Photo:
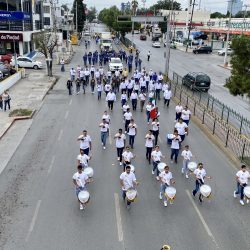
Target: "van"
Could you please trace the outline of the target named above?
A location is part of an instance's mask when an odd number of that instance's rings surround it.
[[[202,90],[206,92],[209,90],[211,84],[211,80],[209,76],[203,73],[199,72],[191,72],[187,74],[182,78],[182,85],[184,85],[188,87],[192,90]]]

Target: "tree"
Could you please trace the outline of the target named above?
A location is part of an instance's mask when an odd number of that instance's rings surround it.
[[[150,9],[151,10],[155,12],[161,9],[170,10],[172,9],[172,0],[158,0],[157,3],[151,6]],[[181,10],[181,4],[175,1],[173,1],[173,10]]]
[[[90,23],[91,22],[96,18],[97,11],[95,7],[90,7],[90,9],[89,9],[87,14],[86,17]]]
[[[249,98],[250,96],[250,42],[250,37],[248,36],[239,36],[234,38],[233,38],[231,46],[232,50],[233,48],[234,53],[231,60],[232,66],[231,76],[230,76],[225,85],[229,90],[232,95],[240,95],[242,96],[246,94]]]
[[[74,19],[73,19],[75,27],[76,25],[76,15],[77,17],[77,30],[78,32],[82,32],[83,30],[85,19],[86,21],[85,8],[86,6],[84,5],[82,0],[74,0],[73,7],[72,6],[72,11],[71,11],[74,15]],[[77,13],[76,14],[76,9],[77,9]],[[77,5],[77,8],[76,7]]]
[[[67,5],[68,4],[62,4],[61,6],[67,13],[69,10],[69,9]]]
[[[210,14],[210,18],[224,18],[225,16],[225,15],[219,12],[215,12]]]
[[[138,2],[135,0],[133,0],[131,4],[132,11],[132,15],[135,15],[136,13],[136,11],[138,7]]]
[[[243,18],[245,14],[245,18],[250,18],[250,11],[246,11],[246,14],[245,11],[240,11],[233,17],[238,18]]]
[[[58,44],[58,36],[56,33],[48,32],[42,32],[38,34],[37,35],[35,38],[35,42],[36,46],[41,53],[45,55],[47,67],[47,72],[48,76],[52,76],[53,55],[53,53],[55,48]]]

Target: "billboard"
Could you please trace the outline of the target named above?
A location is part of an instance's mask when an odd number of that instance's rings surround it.
[[[17,11],[0,11],[0,20],[29,20],[31,19],[31,15],[29,13]]]

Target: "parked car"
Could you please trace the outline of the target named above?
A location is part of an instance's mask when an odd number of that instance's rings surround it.
[[[5,62],[10,63],[13,55],[11,54],[7,54],[3,55],[0,55],[0,60],[1,62]]]
[[[134,32],[133,30],[134,34],[139,34],[141,32],[138,30],[134,30]]]
[[[0,71],[0,79],[1,81],[4,77],[3,73]]]
[[[155,41],[154,43],[153,41],[152,47],[159,48],[161,47],[161,43],[159,41]]]
[[[182,84],[188,86],[190,89],[195,90],[204,90],[206,93],[209,89],[211,84],[211,80],[209,76],[203,73],[199,72],[191,72],[187,74],[182,78]]]
[[[177,48],[177,46],[175,42],[173,41],[171,41],[170,46],[170,48],[175,49]],[[165,48],[167,44],[167,43],[165,40],[164,45]]]
[[[199,47],[195,49],[193,49],[193,53],[195,54],[199,54],[203,53],[208,54],[212,53],[212,47],[210,46],[203,46]]]
[[[122,62],[120,58],[111,58],[109,64],[109,70],[112,72],[116,71],[118,69],[121,73],[123,69],[123,65]]]
[[[17,63],[18,67],[27,68],[41,69],[43,66],[42,62],[38,61],[35,60],[28,57],[18,57],[17,59]],[[10,64],[13,66],[15,65],[15,61],[16,60],[12,59]]]
[[[218,55],[223,56],[225,55],[226,49],[227,48],[224,48],[218,51]],[[227,54],[230,55],[234,54],[233,53],[233,50],[230,48],[227,49]]]
[[[8,64],[4,64],[3,62],[0,62],[0,71],[2,72],[3,76],[7,76],[10,75],[10,68]]]
[[[140,35],[140,40],[147,40],[147,36],[145,34],[141,34],[143,35]]]

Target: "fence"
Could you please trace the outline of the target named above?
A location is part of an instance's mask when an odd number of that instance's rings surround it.
[[[243,162],[250,165],[250,140],[248,136],[250,131],[250,124],[248,120],[240,116],[240,120],[237,120],[239,115],[208,94],[188,90],[187,88],[182,85],[182,78],[178,74],[174,73],[173,78],[171,85],[173,95],[184,105],[188,105],[188,107],[191,111],[194,116],[198,118],[201,122],[212,134],[217,136],[224,145],[226,147],[231,150],[234,155]]]
[[[120,39],[123,44],[128,48],[132,46],[135,50],[136,46],[133,42],[132,44],[132,40],[131,42],[128,38],[124,37],[121,37]]]

